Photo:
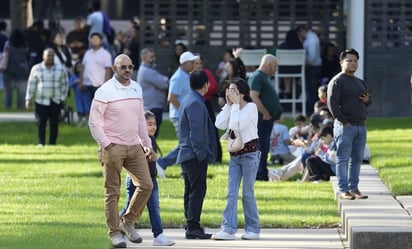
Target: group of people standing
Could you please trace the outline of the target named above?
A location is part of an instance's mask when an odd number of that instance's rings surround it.
[[[122,247],[126,245],[121,233],[125,233],[129,240],[139,244],[143,238],[134,230],[134,222],[139,218],[146,203],[159,214],[158,201],[147,202],[154,192],[155,201],[158,196],[157,184],[151,176],[165,173],[161,163],[169,159],[169,165],[181,164],[184,183],[184,214],[186,221],[186,229],[185,238],[190,239],[205,239],[228,240],[235,239],[238,228],[237,212],[237,201],[242,180],[242,202],[245,219],[245,230],[241,239],[259,239],[260,229],[258,208],[254,195],[254,185],[256,180],[268,181],[267,158],[270,146],[270,136],[274,121],[281,117],[281,108],[278,96],[270,78],[277,70],[277,58],[269,53],[263,57],[259,66],[248,79],[239,77],[239,71],[230,73],[226,87],[220,90],[223,97],[222,109],[213,121],[207,106],[205,97],[212,86],[209,73],[201,68],[196,68],[195,63],[202,58],[189,51],[183,52],[179,58],[179,66],[169,80],[155,70],[155,54],[152,49],[144,48],[140,54],[142,63],[137,71],[137,82],[131,79],[134,67],[130,58],[124,54],[117,56],[112,69],[115,75],[97,90],[92,105],[89,125],[92,135],[100,146],[99,156],[105,172],[105,202],[106,216],[110,237],[114,246]],[[354,76],[359,56],[353,49],[342,52],[340,60],[342,71],[330,81],[328,89],[328,105],[335,119],[336,170],[343,199],[365,198],[358,189],[360,162],[357,156],[364,154],[360,144],[365,143],[366,133],[364,122],[366,115],[366,107],[370,102],[370,96],[367,92],[365,83]],[[204,231],[200,221],[203,203],[206,193],[208,164],[216,161],[217,153],[217,138],[216,127],[227,131],[234,130],[241,137],[244,144],[242,150],[231,152],[228,171],[227,202],[220,231],[213,235]],[[150,110],[152,121],[160,125],[164,100],[160,103],[152,103],[154,99],[148,96],[164,96],[168,90],[169,111],[170,119],[174,126],[179,142],[169,155],[162,158],[156,158],[156,152],[152,149],[158,145],[149,139],[144,110]],[[120,191],[120,167],[125,167],[128,172],[128,186],[133,186],[134,190],[128,189],[128,203],[119,215],[117,208]],[[156,245],[170,245],[175,243],[163,236],[162,229],[152,223]],[[356,114],[351,107],[347,107],[348,103],[344,96],[353,95],[352,104],[356,105]],[[338,129],[342,123],[355,128],[351,135],[344,129]],[[237,62],[232,68],[240,68]],[[354,135],[355,129],[360,133]],[[154,169],[158,172],[150,174]],[[152,131],[152,138],[156,136]],[[355,98],[359,101],[353,103]]]
[[[259,67],[247,78],[245,68],[239,57],[240,49],[234,49],[225,67],[224,86],[217,84],[211,72],[202,67],[202,57],[185,50],[178,58],[179,65],[170,78],[156,71],[156,56],[154,50],[146,47],[140,51],[141,64],[137,71],[130,56],[123,54],[118,55],[113,62],[111,53],[104,48],[108,33],[106,17],[102,14],[89,19],[100,22],[100,29],[89,34],[90,46],[79,60],[78,64],[72,63],[70,55],[62,45],[61,38],[56,31],[54,46],[43,50],[42,61],[34,64],[29,73],[27,61],[27,74],[28,78],[25,96],[25,107],[30,108],[33,98],[38,119],[38,145],[46,144],[45,137],[46,123],[50,122],[50,144],[56,144],[59,114],[68,92],[69,75],[83,108],[77,111],[88,123],[92,136],[100,147],[98,156],[103,168],[104,177],[106,222],[109,229],[109,236],[114,247],[127,247],[122,232],[132,243],[142,243],[142,238],[133,227],[147,205],[150,211],[150,216],[155,245],[174,245],[173,241],[164,236],[161,224],[156,175],[164,176],[167,165],[181,164],[184,187],[184,214],[186,221],[185,238],[191,239],[233,240],[238,229],[238,215],[237,204],[240,187],[242,185],[242,202],[245,221],[245,231],[240,238],[248,240],[260,239],[260,228],[258,208],[254,194],[255,180],[268,181],[268,170],[267,165],[271,134],[274,121],[280,119],[282,112],[278,94],[274,88],[271,78],[276,72],[278,63],[275,56],[267,54],[262,57]],[[354,49],[343,51],[340,58],[341,71],[329,81],[327,105],[334,118],[334,137],[336,148],[336,172],[342,199],[365,199],[358,188],[360,167],[366,136],[366,106],[372,102],[366,84],[355,76],[359,55]],[[220,231],[213,235],[205,232],[200,221],[204,199],[206,195],[208,164],[221,160],[221,148],[217,128],[240,136],[244,145],[242,149],[230,153],[227,188],[227,202],[223,212],[223,219]],[[174,126],[179,143],[169,154],[161,158],[157,158],[158,147],[155,139],[158,135],[166,98],[169,103],[169,117]],[[127,171],[127,202],[125,208],[119,213],[118,204],[121,187],[121,170],[123,166]],[[218,93],[221,110],[216,117],[210,103],[210,97]],[[312,71],[309,75],[317,75],[322,70],[317,57],[307,68]],[[306,29],[297,29],[296,33],[310,43],[312,32]],[[10,46],[20,47],[10,39]],[[136,82],[132,77],[136,72]]]

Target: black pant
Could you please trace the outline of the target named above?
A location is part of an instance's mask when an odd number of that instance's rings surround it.
[[[309,171],[310,176],[312,180],[322,180],[329,181],[330,177],[331,176],[335,176],[335,173],[331,170],[331,166],[325,162],[320,158],[317,156],[310,156],[306,161],[306,165]]]
[[[51,101],[51,104],[48,106],[35,103],[35,113],[38,120],[38,144],[45,145],[46,135],[46,125],[49,120],[50,129],[49,144],[53,145],[56,144],[58,133],[58,124],[62,106],[61,103],[57,104]]]
[[[220,137],[218,131],[218,129],[214,126],[216,140],[217,150],[216,158],[216,162],[222,162],[222,149],[220,141]],[[211,119],[213,124],[215,123],[216,119],[215,112],[213,108],[212,103],[211,101],[207,101],[205,102],[209,115],[209,116]]]
[[[207,159],[200,161],[196,158],[181,163],[182,167],[182,173],[184,180],[185,184],[184,197],[184,213],[187,223],[187,230],[194,230],[200,228],[200,219],[204,198],[206,194],[207,185],[206,184],[207,170],[208,168]]]
[[[264,181],[268,181],[268,175],[267,160],[270,147],[270,136],[272,131],[273,125],[273,119],[268,120],[264,120],[262,115],[259,114],[258,127],[259,144],[258,144],[261,155],[259,163],[259,166],[256,177],[256,180]]]

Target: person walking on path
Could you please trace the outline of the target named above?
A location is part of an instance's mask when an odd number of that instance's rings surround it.
[[[258,135],[257,129],[258,117],[258,111],[250,96],[250,90],[246,81],[240,78],[234,78],[226,91],[226,103],[221,112],[217,115],[215,125],[220,129],[229,129],[235,131],[241,138],[245,148],[237,152],[231,152],[230,157],[228,177],[227,203],[223,213],[223,222],[221,226],[221,230],[212,236],[216,240],[231,240],[236,238],[235,234],[237,230],[238,223],[237,216],[237,203],[239,195],[240,182],[243,177],[242,201],[245,223],[245,232],[240,238],[249,240],[254,239],[259,239],[260,230],[258,210],[254,193],[255,176],[259,166]]]
[[[334,76],[328,85],[327,96],[327,105],[334,118],[334,129],[333,133],[337,150],[336,157],[336,173],[341,199],[366,199],[366,195],[361,194],[358,187],[359,182],[360,168],[363,157],[367,134],[365,123],[367,114],[366,108],[372,103],[371,97],[365,82],[354,75],[358,67],[359,53],[354,49],[349,49],[343,51],[340,55],[341,72]]]
[[[34,65],[31,70],[28,81],[25,105],[26,109],[30,109],[32,97],[35,97],[35,113],[38,120],[38,129],[37,133],[39,146],[45,145],[46,135],[46,128],[47,122],[49,122],[50,128],[49,145],[55,145],[57,140],[59,119],[62,107],[67,95],[68,89],[68,76],[64,66],[58,64],[54,64],[54,53],[53,49],[49,48],[44,50],[43,55],[43,62]]]
[[[141,60],[142,62],[138,70],[136,80],[142,88],[143,92],[144,104],[145,110],[149,110],[156,115],[156,119],[157,127],[155,137],[157,137],[159,132],[160,126],[162,122],[163,118],[162,118],[164,106],[166,102],[166,96],[169,85],[169,81],[168,77],[161,74],[156,70],[156,56],[154,50],[150,48],[143,48],[140,53]]]
[[[179,130],[178,136],[179,142],[179,147],[177,161],[182,167],[182,173],[184,181],[184,213],[187,225],[187,229],[185,235],[186,239],[210,239],[211,234],[206,233],[200,224],[200,218],[207,186],[207,175],[208,163],[214,162],[216,157],[216,141],[214,129],[214,125],[211,120],[206,106],[204,96],[208,91],[208,78],[205,72],[199,70],[190,73],[190,86],[191,90],[182,102],[180,107]]]
[[[268,181],[267,159],[270,147],[270,138],[274,120],[278,120],[281,115],[281,108],[278,95],[270,78],[276,71],[278,63],[276,57],[270,54],[267,54],[262,57],[259,68],[249,77],[248,83],[251,90],[250,94],[253,101],[256,105],[259,111],[258,120],[259,149],[261,153],[259,168],[256,176],[256,180],[264,181]]]
[[[91,106],[89,125],[91,134],[100,147],[99,154],[100,161],[103,167],[105,195],[105,206],[106,222],[109,229],[109,236],[114,247],[126,247],[126,242],[121,233],[125,233],[129,240],[134,243],[142,243],[142,237],[134,230],[134,224],[140,217],[150,196],[153,185],[146,159],[155,160],[157,155],[152,148],[151,141],[148,134],[144,114],[142,89],[131,77],[133,66],[130,58],[125,53],[116,57],[112,69],[115,75],[97,90]],[[131,198],[129,206],[122,218],[119,219],[118,203],[121,185],[120,179],[122,166],[126,169],[137,189]]]

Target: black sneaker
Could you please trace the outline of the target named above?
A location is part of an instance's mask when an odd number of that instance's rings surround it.
[[[191,230],[187,230],[185,235],[186,239],[210,239],[212,235],[212,234],[205,233],[203,228],[196,228],[198,229]]]

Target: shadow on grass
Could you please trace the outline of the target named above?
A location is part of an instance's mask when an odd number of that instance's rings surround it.
[[[92,177],[99,178],[103,177],[103,172],[101,171],[99,172],[95,171],[97,172],[93,172],[77,173],[69,173],[59,174],[59,177],[71,177],[75,178],[80,177]]]

